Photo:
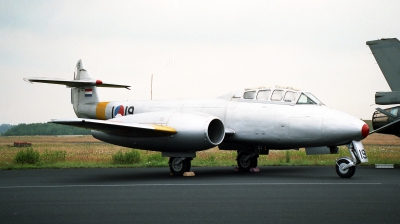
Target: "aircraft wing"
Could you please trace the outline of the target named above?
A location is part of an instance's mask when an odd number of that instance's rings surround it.
[[[113,121],[90,119],[74,118],[76,119],[53,119],[48,123],[53,123],[67,125],[72,126],[105,132],[113,134],[118,134],[135,137],[156,137],[169,136],[178,132],[175,129],[167,126],[162,126],[154,124],[125,123],[122,123]]]
[[[31,82],[29,83],[37,82],[41,83],[54,84],[65,85],[70,88],[88,86],[107,87],[118,88],[125,88],[129,89],[130,86],[126,85],[112,84],[108,83],[104,83],[100,80],[65,80],[61,79],[41,78],[24,78],[24,81]]]

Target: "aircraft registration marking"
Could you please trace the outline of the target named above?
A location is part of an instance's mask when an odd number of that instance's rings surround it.
[[[368,159],[366,153],[364,149],[359,149],[361,150],[358,150],[360,155],[362,159]]]

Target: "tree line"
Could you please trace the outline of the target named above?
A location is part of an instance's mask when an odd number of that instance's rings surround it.
[[[7,124],[1,124],[0,127],[0,134],[5,132],[10,129],[13,125]]]
[[[37,123],[27,124],[23,123],[21,124],[8,126],[8,129],[4,132],[0,132],[1,136],[24,136],[45,135],[91,135],[90,130],[86,129],[69,126],[56,124],[52,123]]]

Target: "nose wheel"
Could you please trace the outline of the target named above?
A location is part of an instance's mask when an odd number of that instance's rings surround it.
[[[336,163],[336,173],[342,178],[351,178],[355,173],[356,168],[355,164],[353,167],[353,162],[349,160],[351,159],[349,158],[340,158]]]
[[[349,151],[352,158],[346,157],[342,157],[336,160],[336,173],[342,178],[350,178],[355,174],[356,166],[361,163],[368,162],[368,159],[365,151],[361,142],[359,141],[352,141],[351,143],[347,145]]]

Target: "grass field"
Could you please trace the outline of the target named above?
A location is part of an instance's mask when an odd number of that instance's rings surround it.
[[[42,168],[67,168],[90,167],[139,167],[162,166],[168,166],[168,159],[161,157],[161,153],[141,150],[138,150],[140,157],[140,162],[133,164],[115,164],[112,159],[113,155],[121,151],[123,153],[131,151],[132,149],[116,146],[99,141],[90,136],[22,136],[6,137],[2,136],[0,139],[0,169]],[[318,155],[306,156],[304,149],[297,150],[270,150],[270,154],[266,156],[262,155],[259,159],[259,165],[335,165],[335,159],[344,156],[350,156],[346,147],[340,147],[340,153],[331,155]],[[362,165],[373,165],[379,163],[400,164],[400,138],[390,135],[374,134],[363,140],[364,147],[369,158],[369,163]],[[192,162],[192,166],[236,166],[236,151],[221,151],[217,148],[213,148],[208,150],[197,153],[197,157]],[[14,141],[24,141],[32,143],[32,149],[39,152],[41,157],[41,161],[33,165],[23,164],[18,164],[14,161],[17,153],[24,148],[12,147]],[[65,155],[61,161],[48,159],[52,156],[61,154]]]

